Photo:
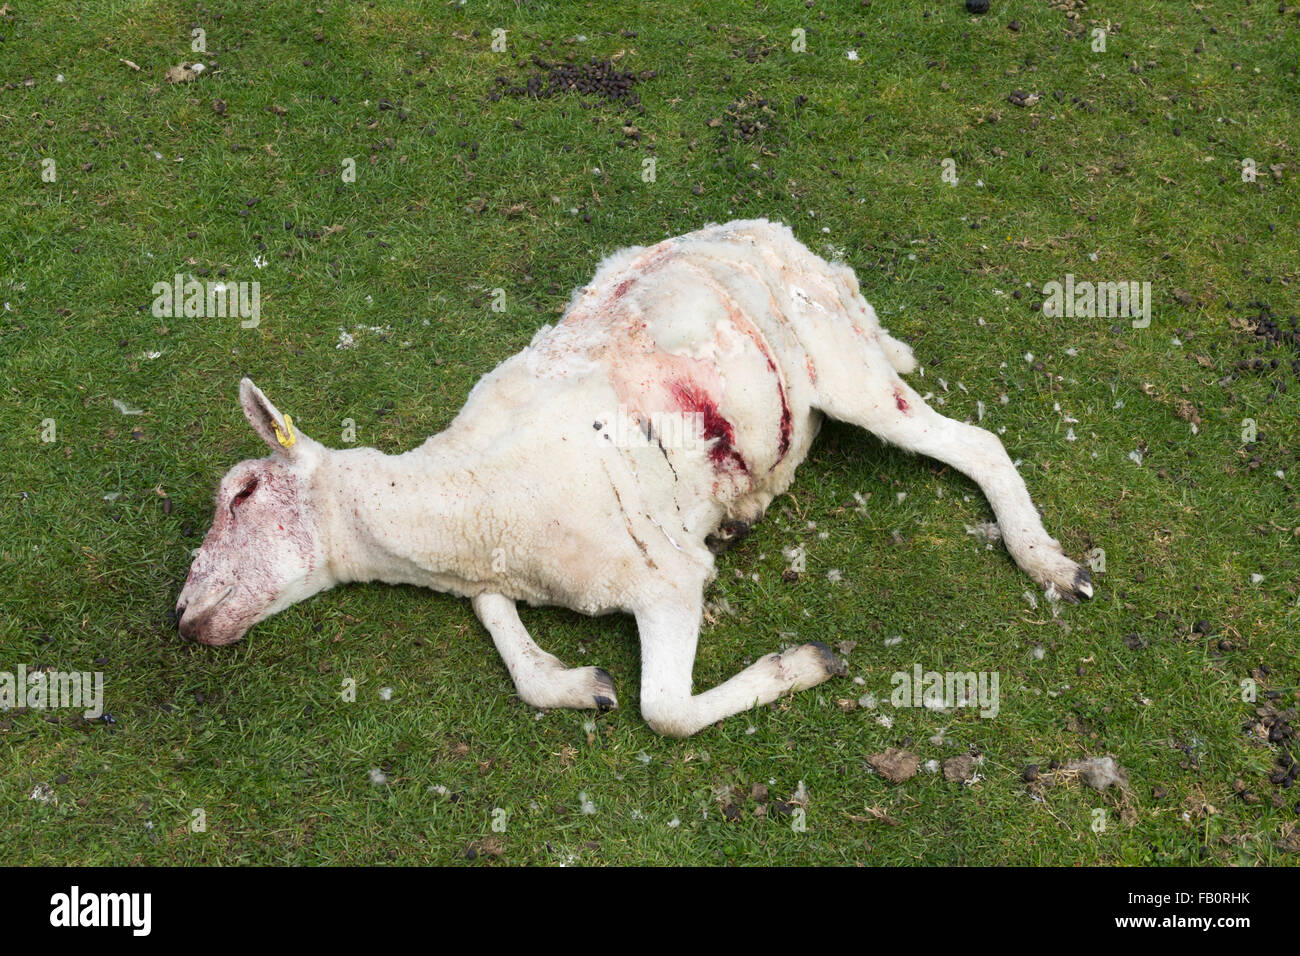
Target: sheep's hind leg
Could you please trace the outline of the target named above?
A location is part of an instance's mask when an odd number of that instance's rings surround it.
[[[692,696],[692,674],[697,645],[701,608],[699,597],[693,600],[664,601],[636,613],[642,653],[641,711],[648,724],[662,735],[687,737],[719,720],[758,705],[768,704],[784,693],[811,688],[834,676],[847,674],[847,668],[825,644],[805,644],[780,653],[769,654],[718,686]]]
[[[1049,591],[1070,602],[1094,596],[1089,572],[1065,555],[1059,543],[1048,534],[1020,476],[998,437],[987,430],[950,419],[936,412],[886,364],[886,355],[878,350],[865,354],[866,367],[830,382],[825,375],[819,383],[818,407],[832,417],[861,426],[887,442],[949,464],[975,480],[993,508],[1006,547],[1021,569]]]
[[[475,613],[490,633],[520,696],[526,703],[539,708],[593,708],[603,712],[617,708],[617,700],[610,674],[598,667],[568,668],[559,659],[543,650],[532,640],[518,615],[514,601],[500,594],[482,594],[472,600]]]

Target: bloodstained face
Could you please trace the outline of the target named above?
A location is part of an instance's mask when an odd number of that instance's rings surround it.
[[[329,586],[330,581],[310,488],[321,447],[294,428],[247,378],[241,384],[241,403],[253,427],[276,452],[271,457],[241,462],[232,468],[218,486],[214,521],[192,565],[175,608],[181,637],[217,647],[239,641],[252,625]]]

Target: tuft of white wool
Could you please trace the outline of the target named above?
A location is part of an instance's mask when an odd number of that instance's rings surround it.
[[[1095,790],[1102,791],[1112,786],[1125,790],[1129,787],[1128,772],[1116,762],[1112,756],[1105,756],[1069,761],[1064,768],[1068,772],[1077,773],[1084,783]]]
[[[1001,530],[996,522],[982,521],[973,526],[965,525],[965,533],[975,537],[977,543],[989,549],[995,544],[1001,541],[1002,537]]]

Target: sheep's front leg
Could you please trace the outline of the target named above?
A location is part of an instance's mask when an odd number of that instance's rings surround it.
[[[568,668],[557,658],[541,649],[531,638],[518,615],[514,601],[500,594],[484,594],[473,598],[472,603],[476,615],[488,630],[511,676],[519,695],[526,703],[539,708],[594,708],[604,712],[618,707],[611,676],[604,670],[596,667]]]
[[[642,655],[641,710],[648,724],[660,734],[685,738],[721,719],[759,705],[770,703],[783,693],[814,687],[832,676],[847,674],[847,668],[825,644],[808,644],[766,656],[717,687],[697,695],[692,695],[692,675],[701,614],[701,598],[667,602],[637,613]]]

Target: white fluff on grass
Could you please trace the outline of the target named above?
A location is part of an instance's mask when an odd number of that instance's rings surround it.
[[[1070,761],[1064,769],[1068,772],[1077,773],[1084,783],[1095,790],[1102,791],[1111,786],[1117,786],[1121,789],[1127,789],[1129,785],[1128,772],[1116,762],[1112,756],[1104,756]]]
[[[57,803],[57,798],[52,787],[44,783],[37,783],[34,788],[29,799],[48,804]]]
[[[969,525],[964,525],[966,534],[975,537],[978,544],[983,545],[987,549],[991,550],[993,545],[999,542],[1003,536],[997,522],[983,521],[973,526]]]

